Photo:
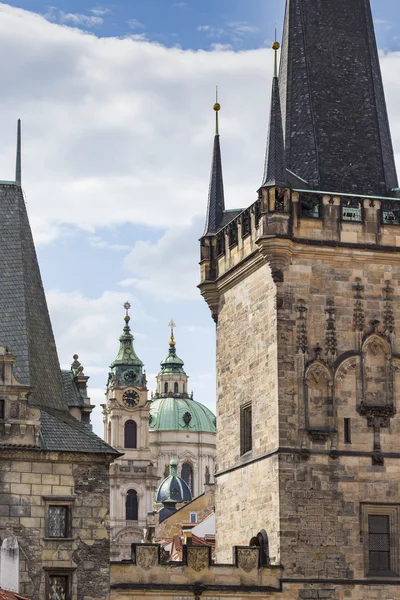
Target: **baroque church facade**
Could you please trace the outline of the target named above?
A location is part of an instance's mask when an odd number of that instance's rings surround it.
[[[187,488],[190,498],[185,496],[184,503],[204,493],[204,484],[213,480],[216,442],[216,429],[215,416],[208,408],[193,399],[193,392],[188,393],[188,377],[184,369],[184,363],[176,352],[176,345],[172,323],[168,354],[161,362],[161,369],[157,377],[157,390],[149,397],[144,365],[136,353],[130,328],[129,303],[125,303],[125,324],[117,357],[111,364],[106,393],[106,402],[103,406],[105,440],[122,455],[110,467],[110,507],[112,560],[130,559],[132,543],[138,543],[150,536],[153,522],[152,512],[163,507],[155,496],[160,484],[169,477],[171,460]]]
[[[179,578],[174,567],[160,563],[157,546],[134,545],[131,564],[114,563],[111,572],[112,598],[140,597],[145,589],[148,598],[263,598],[291,600],[393,600],[400,596],[400,418],[398,408],[400,388],[400,309],[400,195],[369,0],[287,0],[279,75],[277,62],[278,42],[274,42],[275,64],[264,175],[254,203],[244,208],[225,210],[217,104],[217,122],[205,232],[201,239],[201,275],[200,290],[211,311],[217,330],[217,453],[215,478],[216,498],[216,563],[212,565],[206,548],[186,547]]]

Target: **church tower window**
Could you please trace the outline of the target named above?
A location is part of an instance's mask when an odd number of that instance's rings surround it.
[[[164,393],[168,393],[168,382],[165,382],[164,387]]]
[[[137,494],[136,490],[129,490],[127,494],[126,501],[126,520],[137,521],[138,519],[138,501]]]
[[[124,431],[124,447],[134,449],[132,448],[137,448],[137,426],[136,422],[132,420],[128,420],[125,424]]]
[[[191,463],[187,462],[184,462],[182,466],[181,473],[181,477],[186,483],[191,491],[193,492],[193,468]]]
[[[179,389],[178,384],[176,381],[174,384],[174,393],[178,393]]]

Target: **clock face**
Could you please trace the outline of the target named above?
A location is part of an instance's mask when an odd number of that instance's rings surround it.
[[[126,406],[130,408],[134,407],[138,404],[139,400],[139,395],[136,391],[132,390],[127,390],[123,395],[123,401]]]
[[[136,379],[136,374],[134,370],[133,369],[129,369],[129,371],[125,371],[124,376],[125,381],[135,381]]]

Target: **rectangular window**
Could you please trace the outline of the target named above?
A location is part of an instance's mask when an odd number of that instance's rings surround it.
[[[48,509],[48,537],[60,538],[64,538],[68,537],[68,506],[50,505]]]
[[[241,456],[252,450],[252,408],[251,404],[249,404],[241,407],[241,421],[240,425],[241,443]]]
[[[369,574],[374,575],[387,574],[391,572],[390,538],[390,519],[388,515],[368,515],[368,531],[369,563]]]
[[[68,575],[63,575],[48,573],[48,589],[47,600],[70,600],[70,579]]]
[[[345,418],[344,421],[344,443],[346,443],[350,444],[351,442],[351,422],[350,418]]]
[[[5,401],[4,399],[0,399],[0,419],[5,419]]]
[[[190,513],[190,523],[197,523],[197,513]]]
[[[361,503],[361,509],[360,513],[361,521],[361,537],[364,548],[364,553],[365,575],[368,577],[395,577],[400,575],[400,555],[399,551],[400,531],[400,504],[375,504]]]

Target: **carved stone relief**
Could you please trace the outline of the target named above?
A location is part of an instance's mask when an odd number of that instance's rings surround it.
[[[307,309],[305,305],[305,300],[300,299],[296,307],[297,315],[297,340],[296,351],[299,352],[306,353],[308,349],[307,324]]]
[[[197,572],[201,571],[209,566],[209,547],[193,547],[187,546],[187,562],[188,566]]]
[[[136,545],[136,564],[144,570],[148,571],[158,564],[158,546]]]
[[[258,570],[259,560],[259,548],[238,548],[237,553],[238,567],[249,573],[254,570]]]
[[[332,396],[333,385],[331,372],[323,362],[316,360],[308,369],[306,373],[305,382],[306,414],[307,415],[306,422],[307,429],[324,431],[331,425],[331,421],[333,405]]]
[[[372,334],[366,341],[363,346],[362,358],[363,368],[362,378],[363,386],[363,395],[362,400],[365,405],[370,406],[384,406],[393,404],[392,390],[393,389],[390,344],[380,336]]]

